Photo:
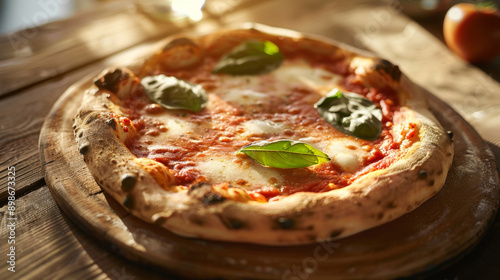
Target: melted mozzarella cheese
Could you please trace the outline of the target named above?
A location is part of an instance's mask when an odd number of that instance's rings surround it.
[[[236,186],[256,188],[256,187],[270,185],[271,182],[279,184],[282,180],[282,178],[276,170],[264,167],[257,164],[250,165],[243,163],[237,163],[232,160],[230,156],[225,157],[219,156],[210,156],[209,160],[197,162],[198,169],[202,171],[204,176],[210,181],[214,183],[228,183]]]
[[[258,135],[276,133],[281,133],[287,127],[283,124],[274,122],[270,120],[248,120],[242,124],[244,131],[243,135]]]
[[[271,73],[279,81],[284,84],[299,85],[305,86],[318,91],[323,94],[327,93],[331,90],[333,85],[336,85],[341,78],[341,76],[332,73],[320,68],[314,68],[302,61],[300,61],[293,64],[286,64]]]
[[[347,138],[341,138],[331,139],[327,140],[327,141],[312,137],[298,139],[301,141],[309,144],[321,150],[325,153],[345,171],[348,172],[353,172],[357,170],[369,156],[368,152],[364,151],[359,143],[351,139]]]
[[[369,155],[366,151],[364,151],[359,143],[348,138],[339,138],[337,139],[333,139],[327,142],[323,151],[330,156],[330,158],[336,162],[343,170],[349,172],[353,172],[358,169]]]
[[[160,120],[167,129],[166,132],[162,133],[162,137],[177,137],[182,135],[191,134],[196,131],[196,125],[193,123],[187,121],[180,118],[174,118],[169,114],[163,114],[156,117]]]
[[[251,105],[258,104],[264,100],[266,99],[267,95],[250,89],[240,89],[236,88],[234,89],[230,89],[223,95],[223,99],[228,102],[239,105]]]

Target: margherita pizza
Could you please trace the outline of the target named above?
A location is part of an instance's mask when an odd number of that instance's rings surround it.
[[[365,55],[334,42],[268,27],[254,26],[250,28],[224,30],[196,38],[176,37],[136,68],[110,68],[96,78],[94,86],[85,93],[83,103],[75,119],[75,135],[80,153],[97,183],[133,215],[183,236],[216,240],[274,245],[292,245],[345,237],[390,221],[416,208],[439,191],[443,185],[453,157],[452,141],[428,109],[423,93],[401,73],[398,67],[384,60]]]

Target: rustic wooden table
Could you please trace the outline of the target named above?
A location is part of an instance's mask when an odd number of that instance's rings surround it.
[[[40,129],[50,109],[65,90],[83,78],[97,73],[106,66],[125,63],[148,52],[160,40],[166,36],[181,32],[196,34],[210,31],[231,23],[256,22],[326,36],[373,52],[398,64],[407,75],[449,104],[471,124],[489,145],[499,163],[500,156],[500,59],[481,65],[469,65],[452,54],[443,43],[440,29],[442,14],[431,18],[413,20],[402,14],[399,1],[377,1],[359,0],[353,1],[301,0],[208,0],[204,9],[204,18],[199,22],[168,22],[156,21],[141,13],[128,1],[111,1],[93,10],[81,13],[69,19],[48,24],[0,37],[0,164],[0,253],[0,279],[161,279],[167,276],[151,269],[131,262],[102,247],[93,236],[89,236],[62,212],[53,198],[44,180],[38,146]],[[429,276],[430,279],[498,279],[500,272],[500,218],[497,217],[480,243],[469,253],[453,264]],[[15,252],[15,272],[9,271],[11,257]]]

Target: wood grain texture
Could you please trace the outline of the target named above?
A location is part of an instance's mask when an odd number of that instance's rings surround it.
[[[51,107],[64,91],[64,89],[68,87],[84,75],[97,71],[103,64],[96,64],[67,74],[62,77],[50,79],[42,83],[35,87],[31,87],[15,95],[2,98],[2,110],[0,110],[0,118],[2,121],[0,144],[0,201],[2,204],[6,202],[7,173],[6,171],[9,166],[15,166],[17,175],[16,178],[17,183],[16,186],[20,194],[25,193],[32,185],[43,183],[43,177],[41,167],[39,160],[37,144],[39,139],[39,133],[44,120]]]
[[[3,63],[0,64],[0,75],[2,79],[0,83],[0,96],[28,85],[48,79],[133,46],[149,39],[156,38],[179,31],[181,27],[169,22],[156,22],[136,10],[130,1],[119,2],[113,1],[95,10],[84,12],[68,20],[54,22],[41,26],[0,37],[0,47],[5,50],[2,56]],[[51,67],[46,67],[49,62]]]
[[[304,272],[311,279],[341,279],[350,278],[383,279],[430,273],[435,268],[447,265],[477,244],[493,220],[499,201],[499,185],[494,158],[487,146],[469,125],[450,108],[432,95],[428,96],[433,110],[446,128],[455,132],[454,140],[456,156],[446,184],[439,193],[414,211],[390,223],[341,240],[329,241],[305,246],[275,247],[207,241],[180,237],[141,221],[126,213],[111,198],[104,201],[95,200],[95,194],[99,194],[99,188],[91,176],[77,150],[72,130],[73,113],[79,106],[83,91],[91,82],[83,80],[68,90],[56,104],[47,119],[41,133],[40,149],[46,180],[58,204],[76,223],[120,254],[130,259],[151,264],[169,273],[174,273],[191,278],[205,278],[220,277],[234,279],[245,278],[272,279],[299,275]]]
[[[105,249],[99,242],[77,227],[63,215],[51,195],[47,186],[43,186],[39,189],[28,194],[17,200],[17,206],[16,249],[16,273],[7,272],[7,263],[2,261],[0,265],[2,279],[145,279],[166,279],[146,268],[135,264]],[[6,236],[7,232],[6,222],[6,205],[0,209],[0,236]],[[0,252],[7,252],[7,243],[3,241],[0,245]],[[104,194],[94,196],[94,200],[105,201]]]

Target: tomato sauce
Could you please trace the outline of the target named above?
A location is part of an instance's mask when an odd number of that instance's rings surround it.
[[[140,137],[149,133],[161,132],[161,124],[157,123],[151,118],[144,117],[141,110],[155,113],[158,109],[152,108],[147,98],[133,98],[124,102],[126,112],[140,135],[126,143],[131,152],[139,157],[149,157],[162,163],[172,171],[179,184],[188,186],[205,179],[196,166],[196,162],[207,155],[202,152],[209,150],[218,153],[234,153],[241,147],[254,141],[262,140],[262,137],[253,136],[243,140],[237,137],[243,131],[238,131],[237,126],[250,119],[270,120],[276,123],[283,123],[295,129],[285,130],[282,134],[270,135],[266,139],[271,140],[283,138],[297,139],[308,136],[311,132],[330,137],[347,137],[325,121],[311,104],[304,101],[307,96],[315,95],[317,100],[322,96],[311,89],[303,87],[290,88],[285,102],[270,102],[261,106],[253,106],[249,113],[241,107],[231,106],[214,98],[210,99],[211,110],[205,109],[195,113],[185,113],[182,118],[189,122],[198,124],[211,123],[204,131],[195,135],[181,135],[157,147],[151,147]],[[306,168],[288,169],[276,169],[284,179],[280,185],[270,184],[249,191],[260,198],[264,197],[268,201],[277,200],[284,196],[299,192],[324,192],[345,187],[361,176],[375,170],[386,168],[398,159],[401,143],[396,143],[390,132],[394,115],[400,109],[397,92],[390,88],[366,88],[355,74],[350,72],[348,65],[339,58],[334,59],[317,56],[308,56],[304,53],[292,52],[284,55],[291,57],[308,57],[311,64],[342,76],[340,85],[348,91],[361,94],[381,108],[383,114],[381,135],[376,141],[357,140],[370,155],[363,163],[361,168],[354,172],[346,172],[333,161]],[[161,71],[162,74],[173,76],[203,86],[207,92],[219,87],[217,77],[210,72],[216,60],[208,56],[203,63],[189,70],[175,71]],[[407,129],[405,139],[410,139],[418,134],[416,126]]]

